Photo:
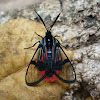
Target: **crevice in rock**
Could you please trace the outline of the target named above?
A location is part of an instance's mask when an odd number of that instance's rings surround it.
[[[82,81],[77,83],[79,84],[79,88],[76,90],[74,90],[73,97],[73,99],[71,100],[87,100],[85,99],[90,98],[89,100],[93,100],[91,95],[90,92],[92,90],[96,88],[94,85],[95,84],[91,84],[87,82],[84,80],[83,79],[81,74],[81,77]]]
[[[65,46],[66,49],[70,49],[75,50],[80,48],[89,46],[95,44],[93,43],[98,43],[100,39],[100,35],[97,36],[94,34],[90,35],[89,36],[89,37],[87,41],[87,42],[82,41],[81,43],[80,40],[82,36],[79,36],[72,39],[73,41],[75,39],[79,42],[77,44],[73,44],[71,48],[67,43]]]

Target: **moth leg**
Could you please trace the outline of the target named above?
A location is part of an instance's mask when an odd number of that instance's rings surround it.
[[[43,37],[35,32],[35,34],[36,34],[43,39]]]
[[[39,42],[41,41],[37,41],[33,46],[26,48],[23,49],[28,49],[35,46],[38,42],[41,43]]]
[[[56,37],[60,37],[61,36],[55,35],[54,38]]]

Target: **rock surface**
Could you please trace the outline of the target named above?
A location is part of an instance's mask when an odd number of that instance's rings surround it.
[[[89,93],[88,97],[85,96],[87,95],[83,95],[83,100],[87,98],[89,97],[90,98],[100,100],[97,98],[100,98],[100,1],[98,0],[62,0],[63,6],[63,11],[55,26],[53,27],[52,32],[54,35],[58,35],[61,37],[63,44],[66,48],[66,49],[70,49],[76,51],[76,52],[73,57],[73,62],[76,67],[77,81],[79,81],[77,84],[77,82],[73,85],[70,86],[70,90],[66,92],[67,94],[67,96],[65,96],[68,100],[72,100],[72,98],[77,98],[80,100],[80,97],[75,94],[74,94],[77,89],[78,91],[81,86],[78,84],[86,82],[88,87],[91,87],[88,89],[87,87],[86,91]],[[34,7],[48,25],[51,24],[51,23],[58,14],[60,11],[60,5],[58,0],[45,0],[40,4],[32,5],[22,9],[12,11],[2,12],[0,16],[0,22],[1,24],[7,21],[8,19],[15,18],[18,16],[22,16],[26,17],[30,19],[34,19],[40,22],[39,18],[36,15],[33,10]],[[85,88],[86,88],[85,85],[81,85]],[[83,94],[81,91],[80,94]],[[80,74],[81,72],[81,76]]]

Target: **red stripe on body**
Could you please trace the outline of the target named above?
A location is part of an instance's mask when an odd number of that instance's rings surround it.
[[[53,74],[53,75],[54,76],[50,77],[47,76],[43,79],[48,82],[52,82],[56,81],[57,77]],[[54,47],[52,47],[52,59],[54,59]],[[47,56],[47,48],[45,46],[45,51],[46,59],[48,59]],[[40,74],[43,75],[45,74],[45,71],[40,71]],[[44,62],[43,56],[40,60],[40,61]],[[59,70],[55,70],[57,74],[59,74]],[[58,60],[58,59],[57,57],[55,62],[59,61]]]

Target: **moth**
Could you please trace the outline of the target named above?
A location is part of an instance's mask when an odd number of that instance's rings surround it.
[[[43,20],[39,14],[35,11],[38,16],[42,22],[45,27],[47,31],[45,34],[45,36],[43,37],[36,33],[39,37],[41,37],[42,40],[40,41],[38,41],[32,46],[24,49],[28,49],[35,46],[38,42],[39,44],[28,66],[25,77],[25,81],[28,86],[31,86],[39,84],[42,80],[44,80],[48,82],[54,82],[58,79],[65,83],[74,83],[76,80],[76,75],[75,70],[72,64],[67,55],[63,49],[62,45],[60,43],[56,38],[58,36],[53,36],[51,32],[52,31],[50,31],[56,22],[59,17],[61,13],[61,12],[58,14],[53,23],[50,27],[50,29],[49,31],[46,27],[46,26]]]

